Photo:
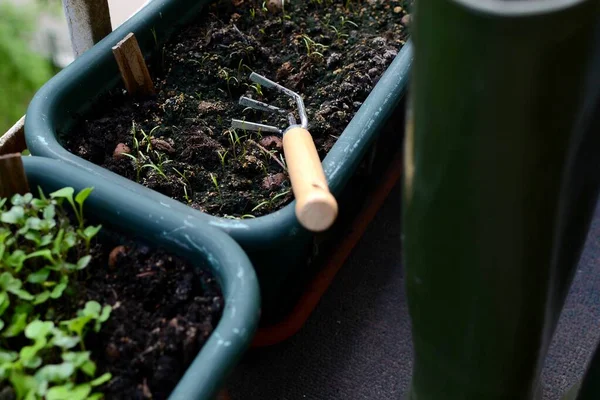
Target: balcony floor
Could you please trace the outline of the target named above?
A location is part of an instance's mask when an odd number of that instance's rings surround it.
[[[400,399],[408,389],[412,364],[411,334],[403,280],[400,246],[400,193],[397,187],[386,202],[304,328],[294,337],[278,346],[251,351],[234,373],[228,386],[232,400],[294,400],[298,399],[319,400]],[[567,303],[543,372],[544,400],[557,400],[582,374],[596,342],[600,336],[600,296],[594,295],[600,287],[600,207],[598,207]]]

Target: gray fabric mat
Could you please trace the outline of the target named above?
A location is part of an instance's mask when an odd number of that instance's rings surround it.
[[[230,380],[228,386],[232,400],[320,400],[401,399],[408,389],[412,364],[411,334],[401,264],[400,241],[400,193],[397,187],[392,193],[311,317],[305,326],[296,336],[277,346],[251,351],[236,370]],[[600,241],[600,211],[598,209],[574,283],[543,373],[545,400],[554,400],[581,376],[600,332],[597,328],[600,320]]]

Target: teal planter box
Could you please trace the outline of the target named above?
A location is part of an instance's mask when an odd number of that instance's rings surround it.
[[[103,179],[95,180],[85,171],[54,160],[36,157],[24,157],[24,163],[30,186],[34,193],[39,186],[46,194],[69,185],[77,191],[93,185],[94,190],[86,203],[86,213],[93,215],[103,226],[163,248],[188,260],[198,267],[210,270],[218,280],[224,297],[225,305],[221,319],[211,336],[202,348],[171,395],[169,399],[193,400],[210,399],[216,396],[225,379],[251,342],[259,319],[260,296],[257,278],[248,258],[239,246],[226,234],[209,226],[189,223],[185,214],[175,213],[149,199],[137,198],[133,202],[131,193]]]
[[[130,191],[133,196],[150,199],[168,211],[185,212],[189,223],[210,225],[221,229],[235,239],[247,253],[255,266],[261,285],[263,304],[263,315],[274,315],[283,304],[291,301],[290,281],[298,286],[298,276],[306,272],[309,261],[315,254],[315,242],[323,239],[303,229],[296,220],[293,203],[269,215],[250,220],[233,220],[210,216],[82,159],[68,152],[57,140],[57,132],[67,132],[77,117],[89,110],[98,96],[120,83],[119,71],[110,48],[130,32],[134,32],[144,53],[150,55],[156,47],[153,31],[163,41],[179,27],[196,16],[208,0],[154,0],[136,15],[46,84],[36,95],[27,112],[26,131],[27,144],[32,154],[61,160],[75,168],[87,171],[93,179],[110,181],[114,186]],[[412,57],[412,44],[407,42],[322,163],[332,192],[340,201],[341,214],[351,216],[357,212],[352,208],[364,201],[366,191],[350,182],[376,141],[380,141],[379,152],[370,155],[380,162],[386,161],[385,151],[400,149],[403,132],[404,107],[401,103],[407,86]],[[340,218],[339,224],[329,233],[338,232],[342,235],[348,226],[346,218]],[[351,198],[343,199],[347,191],[352,192]]]

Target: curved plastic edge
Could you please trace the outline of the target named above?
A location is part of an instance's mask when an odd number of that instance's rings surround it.
[[[184,215],[170,211],[148,199],[131,196],[130,192],[121,190],[107,181],[93,179],[87,172],[75,169],[67,163],[39,157],[24,157],[23,162],[33,191],[39,186],[46,191],[53,191],[68,185],[78,190],[94,185],[94,190],[86,202],[86,207],[103,222],[124,232],[165,248],[186,258],[198,266],[206,264],[216,276],[221,286],[225,301],[223,314],[217,326],[171,395],[169,399],[209,399],[216,396],[227,375],[233,368],[251,342],[258,323],[260,311],[260,293],[256,274],[247,256],[235,241],[223,232],[208,226],[190,225]]]
[[[128,32],[141,32],[154,26],[158,19],[177,21],[182,24],[179,8],[190,4],[185,14],[189,17],[197,12],[207,1],[173,0],[154,0],[128,21],[84,54],[40,89],[28,108],[25,128],[27,145],[33,155],[62,160],[99,178],[107,180],[141,196],[149,198],[166,208],[188,214],[188,218],[196,223],[207,223],[228,233],[243,246],[251,244],[255,247],[270,247],[273,242],[296,236],[304,230],[297,221],[294,211],[295,202],[271,214],[250,220],[233,220],[212,216],[190,208],[186,205],[87,161],[69,152],[58,143],[55,122],[55,117],[63,101],[75,90],[81,90],[86,76],[101,68],[114,64],[111,47]],[[331,191],[335,195],[339,194],[373,141],[406,92],[413,54],[411,41],[407,41],[324,160],[323,165]],[[117,75],[114,80],[106,83],[106,87],[114,85]],[[171,32],[176,26],[170,26]]]

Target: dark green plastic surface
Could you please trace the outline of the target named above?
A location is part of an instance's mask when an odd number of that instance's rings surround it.
[[[143,51],[148,54],[156,47],[151,29],[155,30],[159,39],[164,40],[175,28],[195,16],[208,0],[154,0],[136,15],[51,80],[37,93],[27,112],[26,127],[26,138],[29,150],[35,155],[59,159],[79,169],[86,170],[97,179],[106,179],[143,197],[150,198],[169,210],[175,210],[189,214],[190,221],[197,223],[203,222],[219,228],[231,235],[247,252],[257,270],[263,294],[263,304],[265,308],[276,303],[286,290],[282,283],[293,271],[304,267],[308,256],[312,251],[313,234],[303,229],[296,220],[293,203],[270,215],[250,220],[233,220],[215,217],[194,210],[185,205],[79,158],[65,150],[57,141],[56,134],[68,130],[78,113],[83,112],[91,106],[95,97],[117,84],[119,80],[118,70],[110,48],[130,32],[134,32]],[[324,160],[323,165],[332,193],[336,196],[340,194],[386,122],[394,112],[399,112],[397,107],[405,92],[412,59],[412,48],[409,41],[404,47]],[[403,127],[398,127],[398,135],[402,135]]]
[[[599,1],[417,0],[413,35],[415,58],[411,86],[412,96],[406,134],[403,225],[407,285],[415,351],[411,400],[527,400],[538,397],[541,365],[578,260],[598,194],[599,178],[599,130],[589,129],[594,108],[593,91],[599,89],[587,73],[592,53],[594,27],[600,15]]]
[[[164,248],[189,260],[199,267],[209,269],[218,278],[225,300],[225,308],[220,322],[171,395],[170,400],[199,400],[212,399],[218,392],[226,377],[251,342],[259,319],[260,296],[257,278],[249,259],[237,243],[224,233],[205,224],[189,221],[185,215],[160,206],[150,199],[135,196],[104,180],[95,179],[86,172],[63,162],[37,157],[24,157],[24,163],[32,192],[39,186],[47,193],[69,185],[77,191],[93,185],[94,190],[86,202],[86,213],[104,226]]]

